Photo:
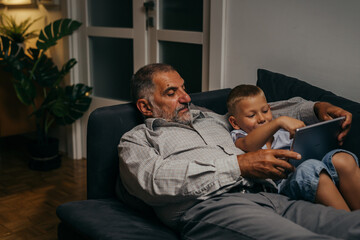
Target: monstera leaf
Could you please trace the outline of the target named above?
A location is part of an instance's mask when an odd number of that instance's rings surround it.
[[[69,19],[60,19],[51,23],[44,28],[41,32],[39,36],[39,38],[36,44],[37,48],[45,51],[46,50],[50,47],[56,44],[58,40],[65,36],[70,35],[81,26],[81,23],[77,21]]]
[[[18,71],[22,69],[23,67],[22,62],[21,62],[26,56],[22,47],[21,47],[17,44],[6,37],[2,36],[0,36],[0,64],[6,66],[9,70],[10,71]]]
[[[32,105],[36,96],[36,90],[35,86],[32,81],[31,81],[21,72],[17,72],[15,77],[15,79],[13,83],[16,94],[18,98],[22,103],[26,105]]]
[[[91,102],[91,98],[89,96],[92,88],[87,86],[83,84],[78,84],[70,86],[66,86],[65,89],[61,88],[57,88],[50,92],[42,108],[48,108],[56,120],[57,124],[65,125],[70,124],[81,117],[88,109]]]
[[[57,84],[59,84],[61,80],[65,77],[65,75],[69,73],[72,68],[77,64],[77,61],[73,58],[69,60],[63,65],[63,66],[59,73],[59,77],[58,82],[54,83]]]
[[[40,54],[40,50],[31,48],[29,50],[28,48],[28,53],[31,57],[30,62],[31,65],[37,64],[32,76],[33,80],[34,80],[42,87],[50,87],[55,85],[57,81],[60,76],[60,73],[57,67],[52,60],[52,59],[43,54]]]

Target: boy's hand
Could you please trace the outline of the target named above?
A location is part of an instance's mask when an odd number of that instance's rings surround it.
[[[274,120],[278,122],[279,126],[290,133],[290,138],[293,138],[295,134],[296,129],[303,127],[305,127],[305,125],[303,121],[300,121],[300,120],[285,116],[282,116]]]

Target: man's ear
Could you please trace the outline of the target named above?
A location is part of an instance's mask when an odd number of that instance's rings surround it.
[[[152,117],[153,113],[152,114],[152,109],[151,105],[148,100],[144,99],[139,99],[138,101],[137,99],[136,105],[139,110],[142,114],[143,115],[146,117]]]
[[[234,116],[232,115],[230,115],[228,119],[228,120],[234,129],[239,130],[240,128],[236,122],[236,120]]]

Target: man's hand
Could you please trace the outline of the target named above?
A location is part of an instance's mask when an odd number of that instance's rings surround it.
[[[292,151],[287,150],[273,149],[267,149],[265,150],[259,150],[254,152],[250,152],[237,156],[238,162],[242,176],[246,178],[253,178],[264,179],[269,178],[275,180],[286,178],[288,174],[294,171],[294,167],[288,161],[288,159],[296,159],[300,160],[301,158],[300,154]]]
[[[345,116],[345,120],[342,124],[342,132],[339,134],[338,139],[340,147],[342,145],[344,140],[350,129],[352,120],[352,114],[341,108],[333,105],[327,102],[316,102],[314,106],[314,110],[319,120],[324,121],[343,116]]]

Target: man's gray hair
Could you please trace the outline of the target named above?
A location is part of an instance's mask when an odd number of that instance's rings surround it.
[[[155,86],[153,82],[153,75],[156,73],[161,72],[165,72],[176,71],[171,65],[160,63],[153,63],[155,64],[150,64],[146,65],[138,70],[132,77],[131,82],[131,89],[132,99],[135,104],[139,98],[140,100],[141,98],[146,99],[150,101],[152,100],[152,94],[154,91]]]

